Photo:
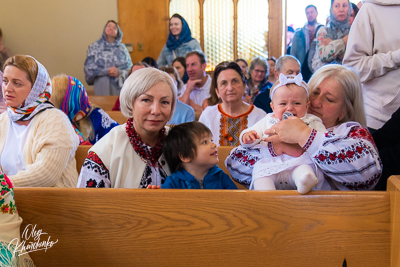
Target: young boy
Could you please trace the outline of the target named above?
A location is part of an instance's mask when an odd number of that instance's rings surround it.
[[[167,177],[161,188],[199,189],[237,189],[236,185],[232,181],[229,176],[216,166],[218,162],[217,145],[212,142],[212,135],[210,129],[200,122],[195,121],[181,124],[174,126],[169,132],[163,144],[163,153],[170,169],[173,173]]]

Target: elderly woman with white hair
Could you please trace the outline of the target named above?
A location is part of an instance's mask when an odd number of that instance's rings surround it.
[[[324,188],[330,188],[334,190],[373,190],[382,175],[382,164],[372,137],[366,127],[366,120],[364,111],[361,84],[357,74],[343,66],[336,64],[330,64],[322,67],[312,76],[308,84],[310,105],[308,112],[320,118],[328,132],[324,132],[310,128],[300,118],[294,117],[278,122],[263,133],[269,136],[263,140],[269,142],[268,146],[270,155],[265,154],[262,156],[274,158],[283,154],[294,156],[307,152],[315,165],[324,172]],[[250,158],[246,153],[231,153],[226,162],[233,178],[238,181],[245,181],[252,173],[252,165],[258,162],[260,158]],[[251,161],[246,171],[237,172],[238,167],[231,167],[236,162],[239,166]],[[288,150],[289,146],[294,150]],[[247,161],[242,160],[245,156]]]
[[[176,87],[168,73],[152,68],[143,68],[130,75],[123,85],[120,96],[121,112],[128,120],[126,124],[115,127],[91,148],[81,170],[77,187],[90,188],[104,187],[111,188],[139,188],[158,187],[164,183],[165,179],[170,173],[162,154],[163,143],[168,130],[166,123],[172,118],[176,104]]]

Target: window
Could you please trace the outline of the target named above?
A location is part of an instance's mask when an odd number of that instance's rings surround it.
[[[273,43],[274,49],[271,48],[269,37],[272,33],[282,35],[282,0],[276,0],[272,1],[264,0],[170,0],[169,5],[169,16],[178,13],[186,19],[192,32],[192,36],[199,41],[207,58],[207,71],[213,70],[217,64],[223,61],[228,61],[243,58],[250,63],[251,59],[257,56],[261,56],[266,58],[270,55],[279,57],[281,50],[281,38],[276,38]],[[271,20],[274,20],[274,28],[270,28],[271,24]],[[275,16],[268,15],[273,12],[277,12]]]

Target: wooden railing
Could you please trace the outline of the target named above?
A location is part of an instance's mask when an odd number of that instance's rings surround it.
[[[390,177],[387,192],[313,191],[305,196],[293,191],[199,190],[94,189],[28,188],[15,188],[15,197],[19,214],[24,220],[21,232],[28,224],[36,225],[36,231],[43,230],[39,240],[59,241],[49,249],[29,253],[37,266],[246,266],[343,266],[344,260],[348,266],[377,267],[400,266],[399,251],[400,177]]]

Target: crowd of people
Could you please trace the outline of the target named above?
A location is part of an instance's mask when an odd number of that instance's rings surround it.
[[[293,33],[289,55],[284,55],[279,58],[227,61],[217,65],[212,76],[206,73],[207,60],[198,42],[193,38],[188,24],[182,16],[175,14],[170,18],[170,35],[157,60],[147,57],[133,65],[127,48],[121,43],[122,32],[117,22],[109,20],[105,25],[101,38],[89,47],[84,67],[86,83],[94,86],[95,95],[120,95],[113,110],[120,110],[127,120],[123,126],[111,119],[107,112],[92,104],[84,86],[77,78],[62,74],[51,79],[45,67],[36,59],[27,55],[8,56],[2,65],[0,99],[0,179],[3,183],[2,198],[13,198],[9,193],[14,186],[22,187],[144,188],[237,189],[237,185],[216,164],[224,160],[231,177],[236,183],[255,190],[296,190],[303,195],[312,190],[385,190],[388,177],[393,174],[400,174],[397,153],[400,149],[397,136],[400,114],[399,84],[398,79],[400,63],[400,37],[394,34],[384,25],[394,25],[400,7],[398,3],[385,4],[376,0],[365,0],[361,10],[347,0],[331,0],[329,23],[325,26],[317,22],[317,8],[312,5],[306,7],[307,24]],[[92,145],[79,173],[76,169],[75,150],[82,144]],[[227,159],[218,159],[218,146],[234,147]],[[195,121],[195,112],[201,113],[199,121]]]

